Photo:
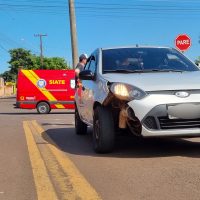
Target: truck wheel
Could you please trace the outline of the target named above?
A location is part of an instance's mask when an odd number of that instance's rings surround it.
[[[51,110],[49,104],[45,102],[40,102],[39,104],[38,102],[37,109],[38,113],[43,114],[48,114]]]
[[[114,122],[112,114],[110,110],[104,107],[102,107],[98,106],[95,110],[94,112],[93,129],[93,143],[95,152],[100,153],[108,153],[112,151],[114,147],[115,135],[114,126]]]
[[[83,122],[82,121],[79,115],[77,107],[75,107],[75,131],[77,135],[85,135],[87,132],[87,124],[86,124]]]

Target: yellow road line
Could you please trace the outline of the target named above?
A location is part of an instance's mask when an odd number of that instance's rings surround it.
[[[30,128],[27,121],[24,121],[23,124],[24,129],[26,137],[27,144],[32,168],[34,180],[35,182],[38,199],[39,200],[58,200],[55,190],[50,180],[48,173],[37,146],[35,142]]]
[[[62,200],[70,200],[81,199],[70,189],[73,188],[73,187],[69,181],[68,182],[68,178],[63,170],[59,164],[57,160],[47,145],[48,144],[41,136],[36,129],[34,125],[30,122],[29,125],[32,131],[33,136],[46,166],[52,182],[54,186],[57,193],[59,199]]]
[[[72,187],[72,192],[74,192],[76,197],[77,196],[83,200],[101,200],[100,196],[98,194],[95,190],[88,182],[84,177],[79,171],[74,164],[57,146],[47,134],[44,130],[36,121],[32,121],[32,123],[37,130],[38,135],[39,134],[47,140],[48,140],[48,146],[62,168],[63,170],[66,174],[68,178],[71,183]]]

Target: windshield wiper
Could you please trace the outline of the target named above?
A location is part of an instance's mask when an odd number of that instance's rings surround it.
[[[146,71],[140,70],[135,70],[121,69],[117,69],[115,70],[104,70],[105,73],[109,72],[112,73],[112,72],[117,73],[142,73]]]
[[[145,71],[150,72],[185,72],[185,70],[181,70],[171,69],[153,69],[149,70],[145,70]]]
[[[104,73],[144,73],[159,72],[186,72],[183,70],[167,69],[157,69],[141,70],[135,70],[121,69],[118,69],[114,70],[104,70]]]

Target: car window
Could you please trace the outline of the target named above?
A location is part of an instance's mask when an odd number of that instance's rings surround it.
[[[90,60],[89,70],[90,70],[94,73],[95,73],[97,64],[96,65],[96,60],[94,56],[91,56],[91,62]]]
[[[106,72],[112,71],[112,72],[116,70],[138,70],[142,71],[157,70],[170,70],[193,71],[197,71],[199,70],[195,64],[194,64],[182,54],[176,50],[175,49],[167,48],[142,48],[136,47],[138,48],[123,48],[103,50],[102,54],[103,72],[108,71]]]
[[[172,54],[167,54],[168,62],[167,64],[170,68],[175,69],[173,68],[178,69],[187,68],[187,67],[186,63],[181,60],[180,57],[177,56]]]
[[[91,57],[89,57],[87,62],[84,68],[84,70],[89,70],[90,63]]]

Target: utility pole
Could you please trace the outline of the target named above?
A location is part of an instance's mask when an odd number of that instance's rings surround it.
[[[75,11],[74,0],[68,0],[69,6],[69,13],[70,23],[71,39],[72,54],[73,64],[73,68],[75,68],[75,67],[78,62],[78,53],[77,40],[76,23]]]
[[[41,69],[43,69],[43,44],[42,37],[44,37],[48,35],[46,34],[36,34],[33,36],[41,38],[40,39],[40,53],[41,65]]]

